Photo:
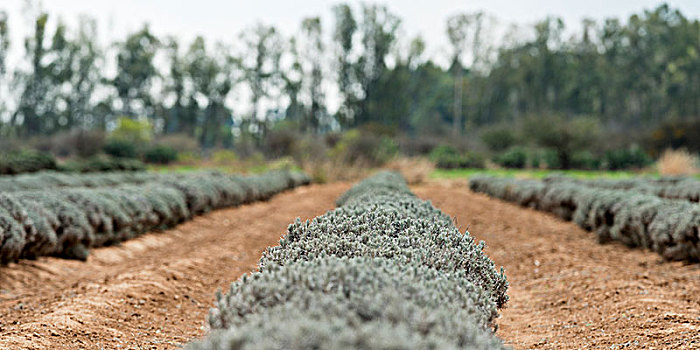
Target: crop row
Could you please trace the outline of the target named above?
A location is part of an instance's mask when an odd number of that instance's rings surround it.
[[[697,179],[686,177],[639,178],[621,179],[601,179],[581,180],[558,175],[553,175],[545,178],[544,181],[548,183],[574,183],[592,187],[623,190],[631,190],[642,193],[655,195],[663,198],[687,200],[693,202],[700,202],[700,183]]]
[[[210,210],[269,198],[273,195],[284,190],[309,183],[310,179],[303,173],[275,171],[260,175],[248,176],[227,175],[219,173],[197,173],[173,176],[159,175],[156,180],[132,184],[97,187],[61,187],[0,193],[0,262],[4,264],[22,258],[32,258],[45,255],[55,255],[69,258],[86,259],[90,248],[113,244],[155,229],[167,228]]]
[[[468,233],[460,233],[450,217],[411,193],[402,177],[396,173],[382,172],[357,184],[338,200],[339,207],[310,221],[292,223],[279,245],[268,249],[262,256],[259,270],[233,283],[226,296],[218,292],[216,306],[210,313],[209,320],[212,331],[206,339],[189,345],[188,349],[499,349],[504,347],[492,331],[497,310],[507,302],[505,276],[483,252],[483,242],[478,245]]]
[[[55,171],[42,171],[34,173],[24,174],[12,176],[0,176],[0,193],[34,190],[42,190],[50,188],[67,187],[92,187],[115,186],[126,184],[140,184],[151,181],[157,181],[162,179],[185,178],[192,175],[192,173],[172,174],[148,172],[112,172],[90,173],[63,173]],[[195,174],[199,175],[212,173],[212,172],[196,172]]]
[[[475,176],[470,179],[469,186],[473,191],[485,193],[491,196],[555,214],[566,220],[572,220],[586,230],[594,231],[601,242],[616,240],[632,247],[641,247],[650,249],[670,260],[682,260],[695,261],[700,260],[700,205],[684,200],[665,199],[653,194],[639,192],[634,189],[630,190],[609,189],[589,186],[584,183],[561,181],[542,181],[482,176]]]

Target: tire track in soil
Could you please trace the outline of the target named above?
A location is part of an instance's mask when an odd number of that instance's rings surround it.
[[[550,215],[470,192],[465,181],[453,181],[412,188],[421,198],[432,200],[433,204],[455,218],[458,227],[463,230],[468,226],[473,236],[487,243],[487,253],[497,265],[504,267],[510,284],[509,291],[510,300],[497,321],[499,325],[498,335],[516,349],[611,349],[632,348],[665,349],[700,349],[700,264],[686,264],[679,262],[665,262],[654,252],[630,248],[618,243],[604,245],[598,244],[594,234]]]
[[[93,250],[87,262],[82,262],[43,257],[35,261],[24,261],[0,268],[0,349],[172,349],[206,333],[206,314],[213,304],[215,291],[220,288],[224,290],[244,273],[254,270],[264,248],[277,244],[289,224],[298,217],[305,219],[320,215],[334,207],[336,198],[350,187],[347,183],[301,187],[275,196],[271,200],[213,212],[185,223],[163,233],[150,233],[117,246]]]

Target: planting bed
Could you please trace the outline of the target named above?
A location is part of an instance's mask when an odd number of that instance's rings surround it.
[[[95,248],[86,262],[48,257],[20,261],[0,268],[0,349],[177,349],[210,333],[207,312],[215,302],[214,292],[218,287],[228,291],[230,282],[255,269],[267,247],[277,246],[286,228],[299,216],[302,223],[333,208],[338,197],[350,188],[348,184],[337,183],[301,187],[275,196],[269,200],[210,212],[168,230],[166,234],[145,234],[116,246]],[[508,301],[495,322],[498,326],[496,336],[515,349],[619,349],[626,348],[691,349],[700,347],[700,265],[680,262],[664,262],[655,252],[639,249],[629,249],[619,243],[600,245],[576,224],[560,220],[554,216],[471,192],[463,180],[414,186],[412,191],[451,217],[462,231],[468,227],[474,238],[488,242],[485,251],[497,266],[503,266],[508,277]],[[344,268],[329,264],[328,274]],[[403,275],[398,282],[416,281]]]
[[[594,231],[601,242],[616,240],[629,246],[647,248],[655,251],[668,260],[700,261],[700,205],[686,199],[669,199],[637,189],[646,188],[641,185],[629,185],[628,189],[614,189],[608,188],[614,181],[598,180],[594,182],[567,180],[552,177],[547,181],[543,181],[483,176],[473,176],[468,183],[472,190],[528,207],[553,213],[566,220],[572,220],[586,230]],[[677,180],[666,184],[661,180],[657,180],[653,186],[660,188],[676,188],[679,183],[696,182],[695,180]],[[626,181],[631,184],[638,183],[634,181]],[[679,191],[673,193],[690,193]]]
[[[592,187],[623,190],[630,190],[646,194],[650,194],[669,199],[681,199],[691,201],[696,203],[700,201],[700,181],[694,178],[684,177],[642,178],[616,179],[598,179],[580,180],[564,176],[553,175],[545,178],[544,181],[548,183],[572,183]]]
[[[67,175],[47,173],[0,178],[4,190],[0,192],[0,263],[7,263],[22,258],[33,258],[44,255],[53,255],[86,260],[89,248],[114,244],[155,229],[167,228],[213,209],[228,207],[259,200],[264,200],[281,191],[309,183],[310,179],[302,173],[275,171],[260,175],[247,176],[227,175],[213,172],[178,175],[148,174]],[[44,183],[44,189],[38,190],[40,183]]]
[[[475,243],[469,233],[459,233],[450,217],[412,194],[401,176],[396,173],[383,172],[361,182],[348,191],[338,200],[339,208],[309,221],[292,224],[278,246],[269,248],[261,258],[260,271],[233,283],[227,295],[217,295],[217,308],[212,310],[209,320],[213,332],[203,341],[192,344],[189,349],[456,349],[496,349],[504,347],[491,331],[499,309],[507,302],[505,277],[482,252],[483,245]]]

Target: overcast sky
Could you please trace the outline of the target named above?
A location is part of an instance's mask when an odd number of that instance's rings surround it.
[[[258,21],[277,26],[284,33],[289,35],[297,31],[302,18],[310,16],[321,16],[327,34],[332,26],[331,7],[340,1],[307,0],[119,0],[46,0],[41,4],[54,20],[59,17],[69,24],[73,24],[81,13],[98,19],[100,38],[106,42],[124,38],[126,33],[137,30],[145,23],[150,23],[152,30],[158,35],[172,34],[189,41],[196,35],[202,35],[212,41],[235,43],[237,33]],[[549,15],[561,16],[571,30],[575,30],[584,17],[599,19],[612,16],[625,18],[634,13],[657,6],[662,2],[653,0],[475,0],[471,1],[439,0],[421,1],[389,0],[376,2],[386,5],[403,20],[403,31],[410,37],[421,34],[428,44],[428,54],[433,57],[443,55],[446,49],[445,20],[449,15],[460,12],[484,11],[498,18],[501,28],[505,28],[509,23],[530,24]],[[0,0],[0,10],[4,9],[9,13],[14,55],[18,55],[21,50],[23,38],[31,27],[26,24],[22,15],[26,0]],[[667,2],[680,9],[688,16],[700,18],[700,0],[677,0]],[[347,1],[358,5],[360,1]]]

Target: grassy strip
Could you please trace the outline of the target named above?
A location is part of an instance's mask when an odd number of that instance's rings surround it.
[[[469,178],[476,175],[502,176],[522,178],[541,179],[554,174],[560,174],[575,178],[586,179],[601,178],[624,179],[639,176],[640,172],[626,171],[609,171],[575,170],[559,170],[537,169],[487,169],[473,168],[471,169],[437,169],[432,172],[431,178],[436,179],[458,179]],[[648,173],[649,176],[658,176],[658,173]]]

